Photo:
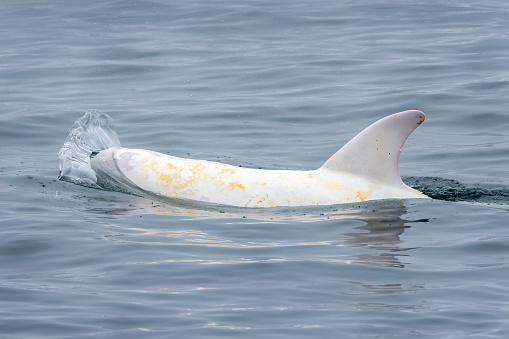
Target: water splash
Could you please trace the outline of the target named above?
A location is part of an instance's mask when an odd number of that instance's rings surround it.
[[[458,202],[470,202],[505,205],[509,204],[509,187],[505,186],[488,187],[476,186],[469,187],[459,181],[451,179],[436,177],[429,177],[408,177],[402,178],[407,185],[422,192],[430,197],[434,199]]]

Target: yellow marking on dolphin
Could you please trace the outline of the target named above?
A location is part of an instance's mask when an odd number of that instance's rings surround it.
[[[184,179],[183,177],[178,174],[174,172],[167,173],[156,171],[158,170],[153,169],[153,171],[161,181],[165,183],[165,186],[171,186],[176,190],[185,188],[187,187],[195,181],[195,178],[188,179]]]
[[[233,182],[229,182],[231,183],[228,183],[229,188],[233,190],[236,188],[239,188],[245,191],[245,186],[239,183]]]
[[[260,198],[259,199],[256,204],[256,205],[261,204],[269,197],[269,194],[265,194],[267,195],[263,196]]]
[[[362,191],[358,191],[357,194],[356,199],[357,197],[358,201],[366,201],[368,199],[371,192],[372,191],[366,192]]]

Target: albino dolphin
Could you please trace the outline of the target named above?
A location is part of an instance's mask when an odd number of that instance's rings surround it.
[[[108,115],[90,112],[75,123],[66,142],[60,151],[60,179],[107,188],[111,188],[135,194],[148,193],[163,197],[188,201],[196,201],[240,207],[268,207],[291,206],[329,205],[383,199],[428,198],[424,194],[405,185],[400,178],[398,166],[400,151],[407,138],[424,120],[425,116],[421,111],[409,110],[388,116],[370,125],[346,144],[318,169],[306,171],[282,170],[268,170],[239,167],[211,161],[180,158],[147,150],[122,148],[112,127],[112,120]]]

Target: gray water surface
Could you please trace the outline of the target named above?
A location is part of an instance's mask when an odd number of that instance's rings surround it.
[[[504,338],[509,336],[509,230],[508,226],[509,92],[509,5],[504,1],[374,1],[350,2],[240,1],[186,2],[143,1],[39,2],[3,1],[0,5],[0,245],[0,338],[30,338],[144,337],[155,338]],[[91,108],[113,116],[122,146],[258,168],[307,170],[319,167],[346,142],[371,123],[387,115],[412,108],[426,112],[426,121],[409,137],[402,151],[399,170],[406,181],[432,195],[436,199],[374,202],[361,204],[260,210],[238,209],[201,209],[58,182],[58,153],[74,121]]]

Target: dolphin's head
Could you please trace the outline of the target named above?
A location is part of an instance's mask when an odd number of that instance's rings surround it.
[[[132,186],[127,182],[129,181],[122,172],[130,167],[129,164],[129,157],[125,156],[128,154],[117,152],[123,148],[117,147],[113,147],[99,152],[93,152],[90,157],[90,161],[91,167],[96,174],[97,178],[97,184],[102,187],[108,189],[115,189],[117,190],[126,191],[125,184]]]

